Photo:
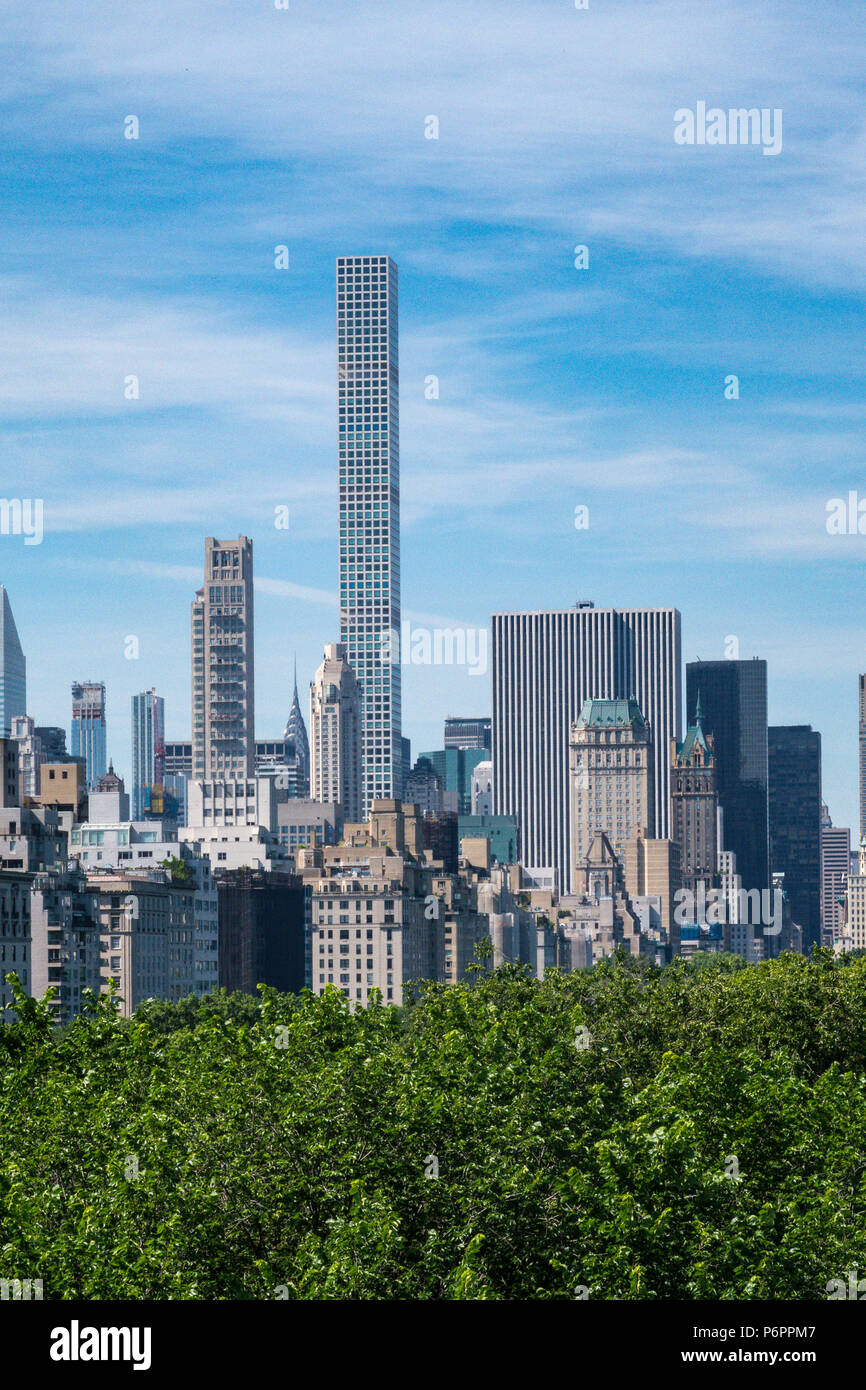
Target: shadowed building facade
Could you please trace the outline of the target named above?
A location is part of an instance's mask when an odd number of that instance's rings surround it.
[[[724,849],[736,854],[736,869],[745,890],[770,888],[767,793],[767,662],[757,658],[749,660],[726,660],[688,663],[686,671],[688,725],[697,724],[697,702],[700,695],[702,731],[712,742],[718,802],[724,813]]]
[[[792,921],[802,929],[802,947],[807,954],[813,944],[821,945],[821,832],[822,810],[821,775],[821,735],[809,726],[770,726],[768,735],[770,867],[773,874],[784,873],[784,890],[788,900]]]

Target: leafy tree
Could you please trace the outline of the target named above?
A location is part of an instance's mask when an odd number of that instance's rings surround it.
[[[339,991],[290,997],[262,988],[257,998],[221,993],[176,1004],[150,1002],[123,1021],[112,994],[89,998],[82,1015],[58,1030],[45,1003],[27,998],[13,976],[10,1021],[0,1028],[0,1247],[3,1277],[42,1277],[47,1298],[364,1299],[656,1299],[823,1298],[829,1281],[866,1264],[866,960],[818,951],[745,968],[733,957],[677,962],[665,969],[627,957],[539,982],[515,965],[490,970],[488,954],[466,985],[419,984],[406,1006],[353,1009]]]

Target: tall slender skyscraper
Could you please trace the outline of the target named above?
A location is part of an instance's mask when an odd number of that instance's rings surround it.
[[[825,804],[822,808],[821,850],[822,885],[821,898],[822,930],[822,944],[831,945],[843,935],[845,923],[845,908],[848,879],[851,871],[850,828],[833,826],[828,809]]]
[[[236,541],[221,541],[209,536],[206,540],[204,582],[191,605],[192,648],[192,780],[235,781],[255,775],[254,718],[254,658],[253,541],[241,535]]]
[[[72,686],[71,752],[73,756],[82,757],[86,760],[86,779],[88,789],[95,789],[97,783],[106,773],[107,767],[106,744],[106,695],[104,682],[76,682]]]
[[[680,613],[675,609],[596,609],[586,601],[572,609],[521,613],[499,613],[492,616],[492,665],[493,671],[492,758],[494,769],[494,813],[518,818],[522,860],[528,867],[555,870],[560,892],[571,891],[569,741],[571,728],[587,699],[635,699],[651,730],[655,835],[662,840],[669,835],[670,739],[679,737],[681,708],[681,652]]]
[[[9,737],[11,730],[11,722],[14,717],[26,714],[26,663],[5,586],[0,586],[0,736]]]
[[[286,757],[295,759],[296,771],[297,796],[303,797],[307,795],[310,785],[310,748],[308,735],[300,704],[297,685],[297,671],[295,662],[293,699],[283,736],[286,744]]]
[[[132,756],[133,774],[132,797],[132,818],[137,821],[143,818],[146,807],[146,788],[163,788],[165,768],[164,700],[152,689],[132,695]]]
[[[763,659],[699,661],[686,664],[688,725],[696,724],[697,701],[700,697],[702,726],[705,734],[712,735],[719,805],[724,813],[724,849],[736,854],[736,868],[745,890],[769,889],[767,782],[767,664]]]
[[[859,674],[859,779],[860,801],[860,835],[861,841],[866,835],[866,674]]]
[[[768,786],[770,873],[784,873],[784,889],[788,898],[793,922],[803,929],[802,944],[804,951],[821,944],[821,893],[822,887],[821,846],[822,797],[821,792],[821,734],[807,726],[771,726],[768,730]]]
[[[344,822],[357,822],[360,814],[360,722],[361,704],[359,688],[354,673],[345,658],[345,648],[340,644],[327,644],[324,649],[324,658],[310,687],[311,736],[310,792],[314,801],[339,803]]]
[[[337,263],[337,304],[339,435],[340,607],[341,642],[361,690],[361,816],[366,817],[373,799],[402,796],[401,675],[398,638],[401,630],[397,296],[397,267],[388,256],[340,257]]]

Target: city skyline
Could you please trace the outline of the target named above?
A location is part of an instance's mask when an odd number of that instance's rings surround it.
[[[107,34],[100,6],[88,2],[46,24],[10,15],[10,41],[58,106],[37,122],[24,92],[11,94],[6,202],[13,255],[7,275],[2,408],[9,466],[45,504],[42,544],[1,536],[0,561],[30,669],[31,713],[38,723],[69,726],[65,686],[83,668],[107,684],[110,755],[130,775],[126,711],[133,693],[155,685],[166,700],[167,737],[189,738],[185,604],[198,583],[203,536],[249,534],[257,546],[258,733],[274,737],[283,726],[295,648],[304,687],[338,629],[333,539],[337,510],[333,370],[333,269],[338,254],[386,251],[401,267],[403,618],[485,627],[493,611],[565,607],[584,595],[611,607],[677,606],[683,614],[683,660],[723,658],[729,638],[768,662],[770,722],[821,731],[825,796],[836,824],[858,827],[852,748],[855,683],[866,647],[858,605],[863,536],[827,532],[827,504],[856,488],[863,407],[854,303],[862,284],[856,88],[864,41],[843,4],[825,4],[827,42],[807,53],[801,39],[814,7],[756,4],[736,17],[675,2],[649,23],[644,5],[594,6],[584,14],[551,2],[502,24],[500,7],[482,3],[468,34],[455,7],[439,6],[440,25],[384,3],[375,31],[346,3],[332,12],[345,41],[335,48],[314,14],[266,12],[241,17],[217,0],[206,9],[157,7],[164,43],[142,55],[137,17],[120,13]],[[679,147],[673,139],[675,110],[704,100],[784,108],[784,150],[774,159],[752,149]],[[438,745],[445,714],[490,712],[487,683],[446,669],[404,668],[404,730],[415,750]],[[224,76],[201,52],[201,32],[233,58]],[[432,42],[436,60],[419,82],[411,55]],[[519,99],[544,71],[545,100]],[[275,507],[290,509],[289,531],[274,528]],[[139,638],[139,659],[124,657],[125,636]],[[728,375],[739,376],[739,399],[725,399]],[[575,528],[575,507],[586,505],[589,528]],[[575,267],[577,245],[588,247],[588,269]],[[466,63],[485,76],[466,88]],[[682,33],[693,55],[683,71]]]

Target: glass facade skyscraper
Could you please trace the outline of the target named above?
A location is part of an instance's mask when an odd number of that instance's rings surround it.
[[[87,788],[92,790],[107,771],[105,687],[104,683],[90,682],[72,684],[71,754],[85,759]]]
[[[132,695],[132,760],[133,772],[132,795],[132,818],[137,821],[143,818],[145,811],[145,788],[163,788],[165,771],[164,700],[152,689]]]
[[[0,735],[6,737],[10,736],[12,719],[26,714],[26,663],[5,586],[0,586]]]
[[[821,831],[822,809],[821,776],[821,734],[807,726],[771,726],[768,731],[768,785],[770,874],[784,873],[784,890],[788,898],[793,922],[802,928],[802,949],[807,952],[815,945],[821,945]]]
[[[713,735],[719,807],[723,810],[723,848],[736,854],[736,868],[745,890],[770,888],[768,830],[767,773],[767,666],[764,660],[756,658],[748,660],[724,660],[688,663],[686,670],[687,723],[695,724],[698,695],[701,703],[701,721],[704,732]]]
[[[340,639],[361,691],[361,816],[367,817],[373,799],[402,797],[401,676],[399,637],[401,631],[397,297],[397,267],[388,256],[340,257],[337,262],[337,334],[338,342]]]

